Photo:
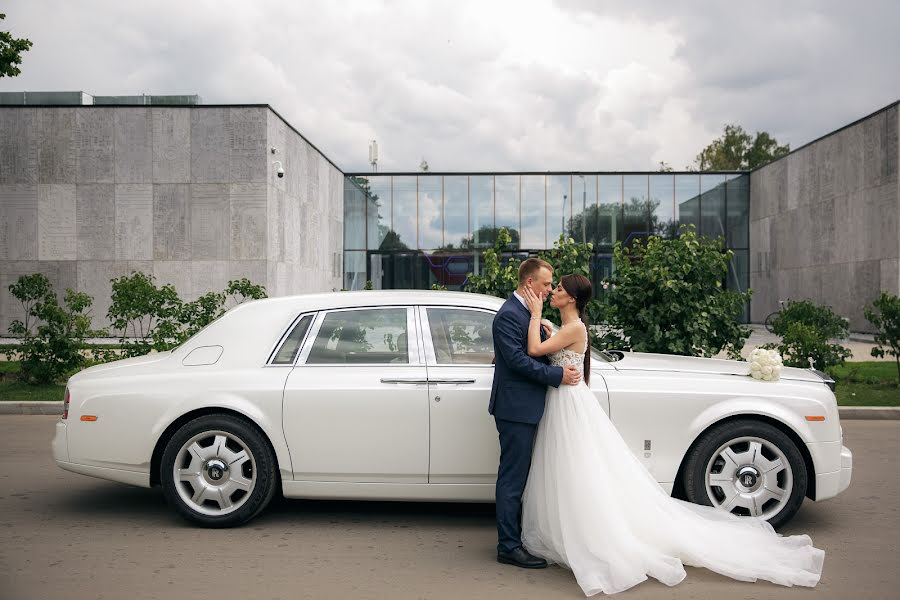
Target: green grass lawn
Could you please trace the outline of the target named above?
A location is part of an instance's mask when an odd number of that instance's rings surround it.
[[[897,373],[895,363],[888,361],[847,362],[846,364],[828,369],[837,382],[836,394],[840,406],[900,406],[900,387],[897,383]],[[18,361],[0,362],[0,401],[61,401],[64,396],[65,385],[61,384],[34,386],[26,385],[13,379],[9,374],[18,373],[20,368]]]
[[[896,363],[892,361],[862,361],[860,362],[848,362],[842,365],[829,368],[828,371],[836,381],[836,394],[839,405],[848,406],[900,406],[900,389]]]

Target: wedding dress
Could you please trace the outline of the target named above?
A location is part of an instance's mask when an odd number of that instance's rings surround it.
[[[602,592],[610,594],[628,589],[650,576],[671,587],[679,583],[686,575],[683,565],[703,567],[741,581],[767,580],[782,585],[815,586],[821,575],[825,552],[814,547],[808,535],[780,536],[767,521],[750,517],[739,517],[713,507],[696,505],[670,497],[632,453],[583,379],[578,385],[548,388],[545,411],[536,435],[531,468],[523,497],[522,538],[525,548],[533,554],[570,568],[587,597]],[[584,354],[565,349],[549,355],[553,365],[574,365],[583,369]]]

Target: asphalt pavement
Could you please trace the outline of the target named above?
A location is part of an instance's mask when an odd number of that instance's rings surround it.
[[[496,563],[493,505],[279,500],[257,519],[241,528],[224,530],[197,529],[180,520],[166,504],[160,491],[136,488],[65,472],[54,466],[49,446],[57,416],[0,415],[0,599],[86,599],[103,598],[330,599],[377,598],[381,599],[584,598],[571,573],[557,566],[531,572]],[[894,463],[900,449],[900,421],[843,421],[845,444],[854,451],[854,475],[850,488],[839,497],[822,503],[807,502],[782,534],[806,533],[827,553],[822,581],[815,589],[780,587],[772,584],[735,582],[707,570],[689,567],[687,579],[673,589],[651,580],[617,596],[622,598],[765,599],[773,598],[864,599],[898,598],[900,583],[897,555],[900,536],[900,477]]]

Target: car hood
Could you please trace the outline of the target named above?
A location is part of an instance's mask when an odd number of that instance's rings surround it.
[[[160,362],[164,360],[170,356],[173,351],[156,352],[140,356],[122,359],[93,366],[86,368],[72,376],[69,380],[71,382],[87,377],[102,376],[111,375],[113,371],[119,371],[124,368],[132,368]]]
[[[697,357],[648,353],[622,352],[623,358],[611,364],[618,370],[644,370],[731,375],[750,375],[749,363],[744,361]],[[785,380],[806,381],[822,383],[823,379],[818,375],[810,370],[791,367],[783,367],[780,378]]]

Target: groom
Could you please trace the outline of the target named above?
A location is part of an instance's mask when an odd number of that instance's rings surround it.
[[[521,540],[521,501],[529,471],[537,426],[543,414],[547,386],[574,385],[580,378],[576,367],[549,366],[546,357],[537,360],[527,355],[527,334],[531,316],[524,299],[524,288],[529,288],[542,299],[546,299],[552,288],[552,268],[550,264],[537,258],[529,258],[520,264],[517,289],[496,314],[492,326],[495,360],[495,370],[490,399],[489,411],[494,417],[499,436],[501,451],[496,488],[496,514],[498,533],[498,561],[526,568],[545,568],[546,561],[530,554],[523,548]]]

